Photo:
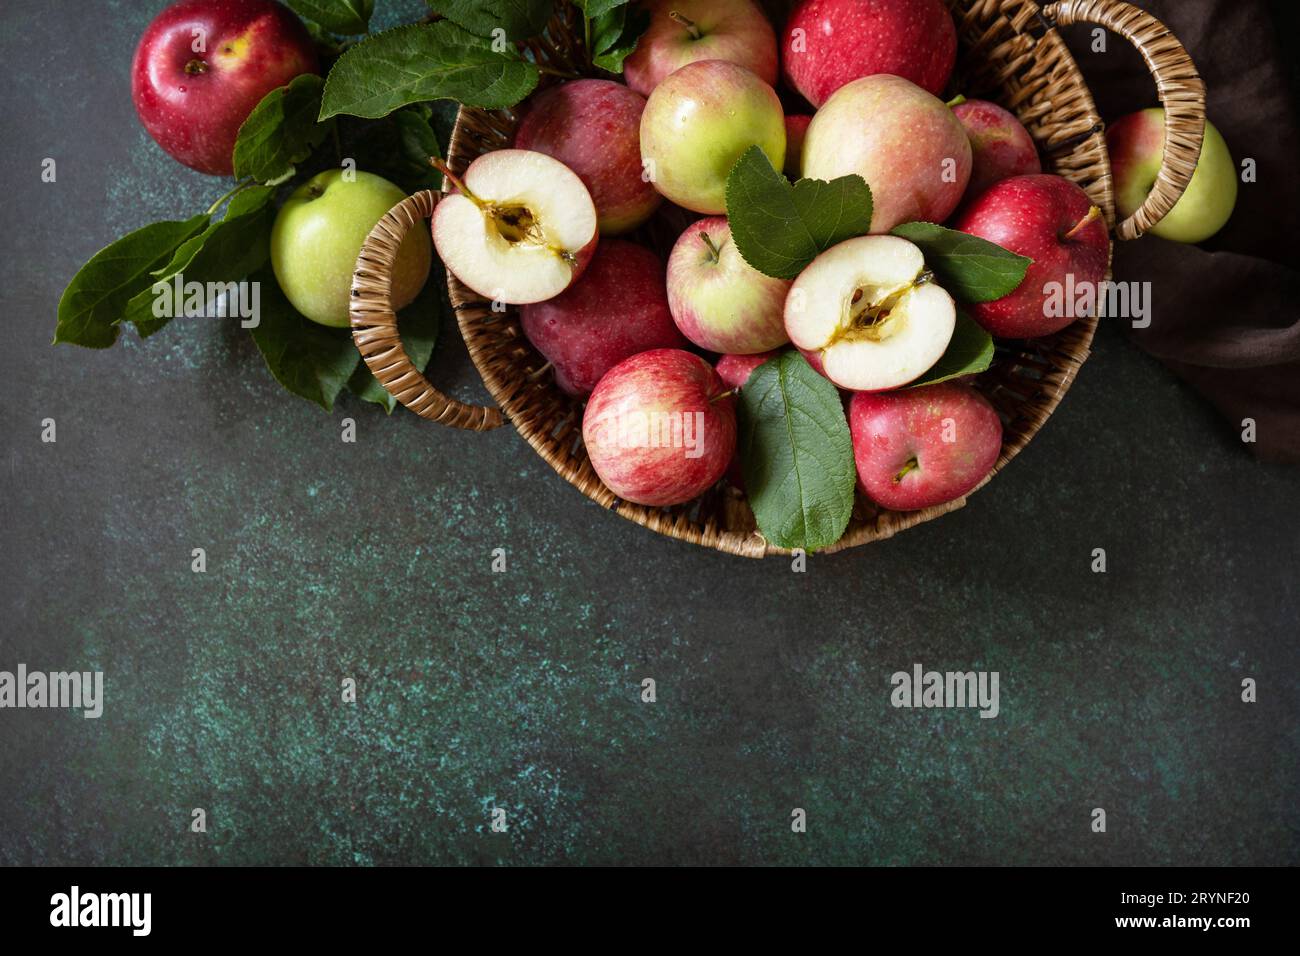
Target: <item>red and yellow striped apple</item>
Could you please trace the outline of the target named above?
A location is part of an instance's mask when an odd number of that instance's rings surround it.
[[[827,180],[854,173],[862,177],[871,188],[873,201],[872,233],[887,233],[898,224],[911,221],[943,222],[957,207],[967,187],[971,171],[971,144],[963,127],[946,104],[908,80],[889,75],[875,75],[856,80],[838,89],[814,115],[805,138],[801,173],[808,178]]]
[[[674,203],[702,214],[725,213],[725,189],[728,175],[740,156],[751,146],[758,145],[776,169],[784,167],[786,141],[784,117],[779,99],[772,87],[748,69],[723,60],[702,60],[686,65],[663,80],[650,95],[640,124],[641,157],[659,192]]]
[[[627,501],[652,506],[665,506],[687,502],[713,486],[723,475],[736,449],[736,420],[733,400],[717,372],[701,357],[680,349],[661,349],[638,353],[614,367],[603,377],[589,399],[583,419],[583,439],[596,474],[617,495]]]
[[[695,222],[685,230],[674,245],[667,264],[667,294],[672,317],[683,334],[700,348],[719,353],[754,353],[768,351],[788,342],[782,314],[790,281],[765,275],[748,264],[737,250],[726,217],[710,217]]]
[[[670,74],[690,63],[705,60],[726,60],[748,68],[770,86],[776,83],[778,62],[775,33],[766,16],[753,0],[650,0],[640,6],[650,13],[650,24],[623,65],[625,81],[632,90],[647,96]]]

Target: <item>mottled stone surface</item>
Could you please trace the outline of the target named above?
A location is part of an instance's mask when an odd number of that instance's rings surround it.
[[[108,700],[99,721],[60,711],[0,711],[0,863],[457,863],[700,862],[1196,864],[1298,863],[1297,654],[1300,472],[1256,464],[1202,402],[1108,326],[1068,399],[1029,449],[961,511],[875,546],[812,560],[803,575],[782,561],[748,562],[661,538],[598,508],[556,477],[511,429],[468,435],[345,398],[332,416],[280,390],[245,333],[231,325],[179,320],[155,338],[98,352],[50,344],[58,295],[81,261],[135,225],[204,209],[221,185],[178,168],[147,139],[130,107],[128,67],[134,40],[158,3],[63,3],[5,5],[0,13],[0,81],[4,102],[4,394],[0,669],[103,669]],[[990,669],[1001,673],[1001,715],[891,709],[888,676],[917,662],[939,669]],[[464,398],[483,394],[450,328],[434,361],[434,375]],[[189,833],[191,808],[207,809],[209,833]],[[342,678],[357,679],[360,703],[340,703]],[[1092,807],[1108,810],[1108,833],[1089,832]],[[790,833],[791,808],[808,810],[808,833]],[[508,833],[489,832],[492,807],[507,809]],[[40,183],[42,158],[58,159],[58,183]],[[1259,703],[1239,701],[1245,676],[1259,681]],[[342,418],[357,419],[357,444],[339,442]],[[1109,573],[1088,570],[1094,547],[1107,549]],[[57,419],[58,443],[40,443],[40,421]],[[190,572],[193,547],[207,549],[208,573]],[[658,702],[640,702],[641,678],[657,680]],[[492,549],[506,549],[508,572],[491,574]]]

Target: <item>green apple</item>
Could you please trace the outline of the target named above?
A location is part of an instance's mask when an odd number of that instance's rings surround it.
[[[651,93],[641,118],[640,141],[643,166],[658,191],[674,203],[697,212],[716,215],[725,212],[726,178],[739,157],[751,146],[758,145],[778,171],[784,167],[786,136],[783,108],[773,88],[745,67],[722,60],[704,60],[690,63],[666,77]]]
[[[359,251],[373,227],[394,206],[407,197],[401,189],[382,177],[359,171],[330,170],[317,175],[295,190],[278,213],[271,234],[271,259],[277,282],[294,307],[309,319],[327,326],[348,327],[350,290]],[[396,311],[413,301],[425,283],[431,266],[431,240],[428,230],[417,228],[409,230],[400,246],[392,272],[392,307]]]
[[[1187,243],[1201,242],[1219,231],[1228,220],[1234,208],[1237,191],[1237,170],[1225,141],[1217,129],[1207,119],[1200,157],[1187,189],[1167,215],[1151,228],[1150,233],[1172,240]],[[1165,118],[1163,108],[1150,108],[1124,117],[1111,126],[1107,133],[1118,211],[1123,218],[1132,215],[1144,202],[1154,185],[1163,157]]]

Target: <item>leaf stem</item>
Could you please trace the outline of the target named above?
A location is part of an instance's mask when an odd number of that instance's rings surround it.
[[[231,189],[215,201],[206,211],[206,215],[210,216],[214,214],[221,205],[233,196],[254,184],[254,180],[250,178],[237,184]]]

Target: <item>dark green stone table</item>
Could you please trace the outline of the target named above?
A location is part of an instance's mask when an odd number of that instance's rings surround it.
[[[962,510],[875,546],[811,560],[800,575],[784,560],[749,562],[656,536],[599,508],[558,478],[511,429],[469,435],[346,399],[329,415],[275,385],[247,334],[228,321],[178,320],[156,337],[97,352],[50,344],[57,296],[78,265],[109,240],[147,221],[201,211],[220,190],[214,181],[179,169],[152,144],[133,116],[127,71],[134,42],[157,3],[6,5],[0,13],[0,75],[4,120],[4,394],[0,668],[104,670],[107,701],[98,721],[65,711],[0,710],[0,863],[560,863],[564,862],[1242,864],[1299,862],[1297,656],[1300,472],[1258,464],[1205,404],[1107,324],[1068,399],[1023,454]],[[998,670],[1001,714],[891,708],[889,675],[917,664],[941,670]],[[452,328],[445,329],[432,374],[462,398],[484,395]],[[791,833],[791,809],[807,810],[807,833]],[[40,182],[43,158],[57,159],[57,183]],[[339,441],[343,418],[356,418],[356,444]],[[1258,703],[1240,701],[1245,677],[1258,681]],[[1091,572],[1093,548],[1106,549],[1108,572]],[[1107,833],[1091,832],[1094,807],[1106,808]],[[358,702],[341,702],[341,681],[356,680]],[[202,807],[208,832],[190,832],[191,810]],[[44,418],[57,421],[57,443],[40,441]],[[207,573],[191,571],[191,550],[206,550]],[[657,702],[640,700],[645,677],[656,680]],[[492,573],[493,549],[505,549],[507,571]],[[491,831],[496,807],[506,810],[507,831]]]

